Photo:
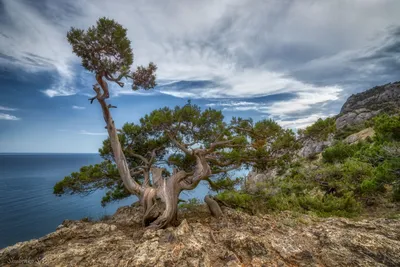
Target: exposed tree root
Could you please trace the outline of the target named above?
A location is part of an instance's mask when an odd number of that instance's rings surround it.
[[[208,207],[212,215],[213,216],[217,218],[221,217],[223,214],[221,209],[218,203],[211,197],[207,195],[208,196],[205,196],[204,200]]]

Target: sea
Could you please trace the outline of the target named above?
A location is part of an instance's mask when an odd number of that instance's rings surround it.
[[[99,190],[87,196],[73,195],[64,195],[60,197],[53,194],[53,185],[72,172],[79,171],[80,167],[101,162],[101,157],[97,154],[0,154],[0,249],[22,241],[39,238],[55,230],[65,219],[78,220],[87,217],[94,219],[98,219],[105,215],[112,215],[119,207],[129,205],[137,201],[135,195],[120,201],[109,204],[105,207],[101,207],[101,199],[106,190]],[[206,184],[202,183],[195,190],[182,192],[180,198],[184,199],[195,198],[203,199],[206,194],[211,193]]]

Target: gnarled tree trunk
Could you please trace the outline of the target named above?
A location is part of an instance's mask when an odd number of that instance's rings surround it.
[[[178,202],[180,193],[184,190],[192,190],[198,185],[200,181],[207,178],[211,175],[211,171],[206,159],[207,150],[201,149],[195,149],[191,152],[185,147],[178,143],[176,144],[187,154],[196,156],[196,165],[194,173],[188,173],[184,171],[177,171],[167,178],[162,177],[163,168],[151,168],[152,185],[150,185],[149,172],[145,173],[145,182],[141,185],[132,178],[127,161],[121,146],[118,136],[117,130],[109,110],[109,106],[105,101],[109,96],[107,83],[103,79],[102,74],[98,74],[96,77],[99,86],[95,85],[94,88],[97,96],[92,99],[97,99],[101,106],[115,161],[121,178],[127,190],[133,194],[138,196],[144,209],[143,224],[147,227],[154,229],[164,228],[170,225],[175,225],[177,220]],[[100,91],[100,86],[103,91],[102,95]],[[171,141],[177,142],[175,139]]]

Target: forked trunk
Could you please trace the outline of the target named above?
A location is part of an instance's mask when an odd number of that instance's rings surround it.
[[[164,228],[170,225],[174,226],[176,224],[177,218],[178,205],[179,195],[182,190],[179,184],[179,180],[182,178],[182,174],[178,173],[173,175],[167,179],[161,178],[154,183],[155,188],[147,189],[152,192],[143,196],[142,202],[145,211],[143,219],[143,224],[150,228],[157,229]]]

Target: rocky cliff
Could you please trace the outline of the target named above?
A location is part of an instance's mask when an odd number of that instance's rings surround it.
[[[303,157],[308,158],[312,157],[321,152],[328,147],[334,144],[335,134],[351,129],[356,130],[352,132],[355,134],[349,139],[344,141],[347,143],[353,143],[357,141],[357,131],[363,130],[365,122],[370,119],[381,113],[393,114],[400,113],[400,82],[397,82],[375,87],[361,93],[355,94],[349,97],[342,107],[340,112],[336,117],[336,131],[330,133],[326,139],[324,140],[310,136],[305,137],[301,137],[302,148],[300,150],[298,154]]]
[[[334,135],[330,134],[327,139],[328,140],[317,140],[313,138],[305,138],[302,142],[302,147],[298,153],[301,157],[308,158],[320,153],[326,148],[332,146],[334,143]]]
[[[338,130],[360,124],[382,112],[391,113],[396,113],[400,111],[400,82],[396,82],[380,86],[378,86],[361,93],[350,96],[343,106],[336,121],[336,126]]]
[[[123,207],[110,219],[100,222],[66,221],[54,232],[40,239],[19,243],[0,251],[0,266],[6,266],[159,266],[311,266],[400,266],[400,221],[396,219],[374,219],[354,221],[348,219],[336,218],[324,219],[285,212],[273,215],[253,216],[230,209],[224,209],[224,217],[221,221],[212,218],[205,207],[200,206],[190,212],[182,213],[180,227],[156,231],[143,229],[140,225],[141,211],[139,207]]]

